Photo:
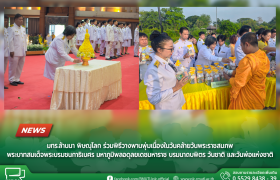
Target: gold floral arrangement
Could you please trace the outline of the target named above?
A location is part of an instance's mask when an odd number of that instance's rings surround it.
[[[83,61],[83,65],[86,66],[90,65],[88,64],[88,60],[89,60],[95,57],[95,54],[89,39],[90,36],[88,32],[88,29],[86,29],[86,32],[84,41],[80,47],[77,55],[79,58],[80,56]]]

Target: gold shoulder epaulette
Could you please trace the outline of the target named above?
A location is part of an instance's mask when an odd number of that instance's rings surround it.
[[[11,24],[10,27],[13,27],[14,25],[15,24]]]
[[[174,42],[174,44],[178,43],[178,40]]]
[[[160,64],[161,63],[157,60],[154,64],[154,66],[156,66],[158,68]]]
[[[22,25],[23,29],[24,28],[26,27]]]
[[[63,41],[65,38],[65,36],[63,36],[62,39]]]

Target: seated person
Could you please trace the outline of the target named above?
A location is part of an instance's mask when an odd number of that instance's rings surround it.
[[[265,106],[266,95],[265,88],[266,76],[269,71],[270,67],[270,62],[265,52],[258,48],[258,41],[255,33],[248,32],[241,37],[241,44],[242,50],[246,55],[239,63],[239,65],[236,71],[235,77],[229,78],[229,76],[224,73],[225,79],[228,79],[232,87],[230,94],[230,102],[229,109],[244,109],[248,110],[253,109],[257,109],[262,110]]]

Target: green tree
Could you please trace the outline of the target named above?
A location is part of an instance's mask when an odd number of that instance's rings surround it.
[[[194,25],[199,18],[199,16],[195,15],[194,16],[190,16],[185,19],[185,20],[187,23],[189,28],[193,28]]]
[[[202,14],[198,19],[196,22],[197,27],[201,28],[205,28],[209,26],[211,22],[211,20],[210,15]],[[198,22],[199,21],[201,22]]]
[[[232,22],[229,20],[222,20],[220,25],[217,31],[218,34],[221,34],[226,35],[227,39],[228,38],[233,35],[236,34],[237,30],[241,27],[236,23]]]
[[[169,7],[171,8],[162,8],[163,22],[163,23],[167,23],[171,29],[172,28],[174,30],[178,30],[180,27],[187,26],[187,24],[185,20],[185,16],[183,14],[183,8],[173,7]]]

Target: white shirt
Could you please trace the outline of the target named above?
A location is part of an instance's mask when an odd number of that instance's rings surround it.
[[[100,30],[101,40],[104,40],[105,42],[106,33],[106,29],[105,25],[102,25],[101,29]]]
[[[113,28],[109,23],[106,27],[106,34],[105,41],[114,41],[114,32]]]
[[[173,46],[174,46],[174,52],[172,54],[172,59],[176,62],[178,59],[184,67],[190,67],[191,63],[191,58],[185,58],[184,60],[183,56],[187,53],[187,46],[190,45],[191,45],[194,53],[194,58],[195,56],[195,52],[192,42],[191,42],[187,40],[184,41],[180,38],[179,40],[175,42]]]
[[[235,63],[236,61],[236,65],[237,67],[239,63],[246,55],[243,51],[241,47],[241,37],[239,38],[238,39],[236,43],[234,51],[235,53],[236,60]]]
[[[61,34],[54,39],[45,55],[46,61],[47,61],[51,64],[58,65],[56,64],[61,64],[61,61],[69,61],[73,62],[73,59],[68,55],[70,51],[71,50],[76,57],[78,51],[75,46],[74,40],[69,40],[69,44],[67,38],[62,34]],[[64,36],[64,40],[63,38]]]
[[[77,35],[76,39],[81,41],[84,40],[84,28],[82,27],[77,27],[76,30],[76,37]]]
[[[9,48],[10,52],[14,52],[14,56],[26,56],[27,46],[26,31],[24,27],[20,26],[20,27],[14,23],[13,27],[8,28],[9,46]]]
[[[231,57],[231,49],[224,44],[221,46],[220,53],[219,51],[219,47],[220,47],[218,44],[214,50],[215,54],[215,56],[224,58],[228,58]],[[224,64],[222,61],[221,64]]]
[[[130,39],[132,39],[131,29],[129,27],[125,28],[128,29],[126,31],[128,41]]]
[[[113,27],[114,35],[114,41],[118,41],[118,32],[119,34],[118,30],[118,26],[117,28],[114,24],[112,27]]]
[[[4,57],[9,57],[10,56],[9,47],[9,41],[8,28],[11,28],[9,27],[7,28],[4,28]]]
[[[127,29],[123,27],[122,29],[124,40],[124,41],[127,40]]]
[[[179,90],[174,93],[172,88],[176,85],[177,80],[175,71],[168,64],[169,62],[172,63],[169,59],[166,61],[156,55],[155,56],[155,57],[149,66],[145,74],[144,79],[144,84],[147,86],[146,91],[148,98],[149,102],[154,105],[156,110],[181,110],[183,105],[185,104],[185,101],[182,89]],[[159,63],[158,68],[155,64],[156,62]]]
[[[145,62],[139,61],[140,77],[141,80],[143,80],[148,67],[152,61],[143,61]],[[139,58],[140,56],[140,55],[144,50],[145,54],[149,54],[149,55],[153,60],[155,55],[155,54],[152,48],[150,48],[152,47],[148,45],[144,47],[139,46]]]
[[[123,37],[123,33],[121,28],[118,27],[118,39],[121,43],[122,42],[124,41]]]
[[[90,40],[95,41],[97,41],[97,27],[94,25],[90,25],[89,33],[90,35]]]
[[[138,42],[139,44],[139,30],[140,29],[136,28],[134,34],[134,42]]]
[[[271,47],[276,47],[276,38],[270,38],[270,40],[268,42],[268,46]]]
[[[52,41],[52,37],[50,35],[48,36],[47,34],[46,38],[48,46],[50,45]]]
[[[97,28],[97,39],[98,41],[101,37],[101,33],[100,35],[101,31],[101,27],[96,26]]]
[[[86,32],[86,28],[87,29],[84,25],[81,29],[82,31],[82,40],[84,40]],[[90,30],[88,28],[88,33],[90,33]]]
[[[197,46],[198,52],[203,45],[204,45],[204,41],[203,40],[199,38],[197,44]]]
[[[85,29],[90,29],[90,25],[87,23],[85,23],[85,27],[84,25]]]
[[[222,61],[222,57],[219,57],[215,56],[214,50],[212,50],[205,45],[203,45],[200,50],[198,54],[198,57],[195,63],[195,65],[200,65],[204,66],[205,65],[209,65],[209,67],[212,63],[213,62],[220,62]]]

